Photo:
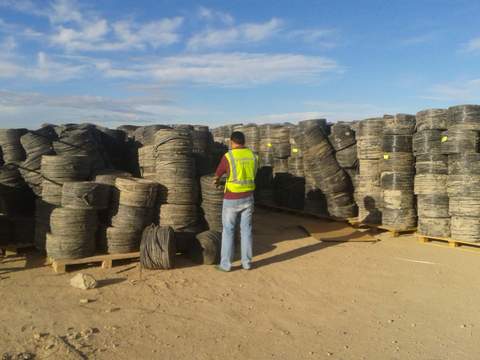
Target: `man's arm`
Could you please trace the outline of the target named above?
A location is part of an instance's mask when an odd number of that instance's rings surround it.
[[[229,165],[227,160],[225,156],[223,156],[216,170],[215,174],[214,183],[218,185],[219,184],[219,180],[222,176],[226,174],[228,175],[229,169]]]

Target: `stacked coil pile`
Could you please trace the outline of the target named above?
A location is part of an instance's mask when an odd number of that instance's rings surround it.
[[[79,124],[81,125],[61,126],[55,128],[59,138],[53,142],[53,147],[56,154],[65,156],[80,155],[89,156],[92,168],[93,170],[100,170],[106,168],[110,162],[106,151],[103,146],[100,132],[94,125],[88,124]]]
[[[301,129],[297,126],[290,129],[290,139],[291,151],[290,155],[288,159],[288,173],[289,173],[297,177],[304,177],[305,175],[304,164],[304,160],[302,146],[301,142],[302,140]]]
[[[447,155],[442,154],[442,132],[447,129],[448,121],[448,110],[442,109],[428,109],[416,113],[417,131],[413,137],[413,150],[416,157],[416,171],[414,187],[414,192],[417,197],[418,231],[420,234],[428,236],[449,237],[450,231],[449,198],[447,192],[448,166],[448,159]]]
[[[213,139],[208,126],[202,126],[198,125],[193,127],[192,134],[192,151],[195,161],[196,175],[200,177],[201,176],[211,173],[212,169],[212,163],[211,150],[213,143]]]
[[[359,221],[372,224],[382,224],[382,214],[383,200],[381,182],[381,170],[383,155],[383,138],[384,118],[369,118],[359,122],[358,127],[358,132],[356,133],[357,147],[357,153],[359,164],[359,173],[356,179],[355,198],[358,208],[358,217]]]
[[[19,168],[22,175],[28,185],[37,196],[41,196],[42,175],[40,170],[41,166],[41,159],[43,155],[50,155],[54,154],[52,143],[57,137],[57,136],[52,126],[47,126],[35,131],[29,131],[20,138],[20,141],[26,153],[26,159],[21,164]]]
[[[200,178],[201,189],[201,205],[200,205],[205,223],[208,230],[214,230],[220,232],[222,231],[222,211],[224,192],[224,181],[217,186],[214,182],[215,176],[211,175],[207,175]]]
[[[21,136],[27,133],[27,129],[0,129],[0,148],[2,156],[2,163],[9,164],[19,164],[25,160],[25,152],[20,140]]]
[[[334,150],[328,139],[327,135],[320,125],[313,125],[309,122],[299,122],[303,131],[304,143],[304,154],[307,166],[310,170],[310,174],[314,180],[315,184],[322,192],[326,198],[328,211],[330,215],[340,218],[349,218],[356,215],[356,207],[352,198],[352,185],[349,177],[339,165],[334,155]]]
[[[70,259],[86,257],[94,255],[96,251],[96,238],[98,222],[98,211],[108,209],[110,192],[107,186],[93,182],[85,181],[83,182],[65,182],[62,187],[61,207],[56,208],[51,212],[50,219],[50,231],[46,236],[46,246],[47,254],[50,258],[57,259]]]
[[[385,115],[384,119],[383,138],[383,156],[381,180],[383,195],[382,224],[396,230],[404,230],[411,229],[416,226],[416,220],[417,216],[415,202],[415,197],[413,192],[414,184],[414,158],[412,150],[412,137],[415,130],[415,116],[404,114],[398,114],[394,116]]]
[[[89,157],[84,155],[43,155],[41,158],[41,165],[40,170],[43,180],[41,186],[41,199],[37,199],[35,213],[35,245],[37,249],[44,251],[47,238],[47,233],[50,232],[50,216],[55,208],[61,206],[63,183],[70,182],[83,181],[88,180],[91,175],[91,162]]]
[[[339,164],[349,176],[353,184],[355,180],[357,162],[358,164],[355,133],[350,124],[344,123],[338,123],[331,126],[330,131],[329,140],[335,151],[335,156]]]
[[[111,226],[106,229],[106,244],[108,253],[126,253],[134,251],[138,251],[143,229],[154,221],[154,211],[157,199],[158,185],[155,181],[130,177],[116,177],[115,182],[115,186],[118,196],[118,207],[114,210],[111,220]],[[115,192],[111,196],[115,197]]]
[[[273,139],[274,135],[273,134],[275,125],[269,124],[265,124],[260,126],[259,127],[259,132],[260,136],[259,145],[259,159],[260,167],[268,166],[269,167],[274,167],[274,158]]]
[[[179,129],[164,129],[158,131],[155,135],[156,180],[159,185],[159,204],[160,211],[159,220],[160,226],[171,226],[176,234],[177,247],[178,251],[187,251],[198,228],[198,206],[199,194],[195,168],[195,163],[192,153],[193,145],[191,131]]]
[[[154,179],[156,173],[155,156],[155,145],[144,145],[138,149],[138,160],[140,175],[143,178],[150,179]]]
[[[290,127],[283,125],[277,125],[273,127],[272,136],[272,144],[274,161],[273,165],[275,174],[280,173],[288,173],[288,159],[291,153],[290,136]]]
[[[112,226],[112,219],[118,212],[120,195],[119,191],[115,186],[116,179],[120,177],[132,177],[132,174],[120,170],[108,169],[96,173],[94,179],[95,183],[103,184],[108,190],[109,203],[107,209],[101,210],[98,211],[98,219],[99,221],[96,239],[97,241],[96,248],[98,252],[106,253],[108,249],[107,242],[107,229]]]
[[[449,198],[449,213],[451,217],[450,229],[452,238],[456,240],[474,242],[480,242],[480,163],[479,144],[480,122],[480,105],[462,105],[449,108],[448,131],[442,135],[442,146],[444,153],[448,154],[448,172],[447,191]]]
[[[315,119],[313,120],[307,120],[301,121],[293,132],[290,132],[296,147],[301,155],[302,160],[303,176],[305,180],[304,199],[304,210],[310,213],[326,215],[328,213],[325,196],[318,187],[312,174],[312,169],[308,166],[306,156],[306,150],[304,136],[304,131],[308,131],[308,127],[320,127],[326,132],[326,119]]]
[[[174,267],[175,263],[176,248],[175,241],[175,235],[173,229],[170,227],[161,227],[152,223],[144,229],[142,236],[140,248],[140,262],[143,268],[150,269],[170,269]]]
[[[192,249],[191,254],[193,260],[201,264],[209,265],[218,264],[220,260],[221,242],[222,235],[220,231],[209,230],[200,233],[196,235],[195,240],[195,244]]]

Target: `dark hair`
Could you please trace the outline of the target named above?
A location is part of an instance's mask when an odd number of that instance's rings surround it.
[[[230,140],[239,145],[244,145],[245,143],[245,135],[241,132],[237,131],[234,131],[231,135]]]

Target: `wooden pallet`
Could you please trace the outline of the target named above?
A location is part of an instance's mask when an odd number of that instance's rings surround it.
[[[452,248],[456,248],[460,247],[464,248],[475,249],[476,251],[480,251],[480,243],[476,243],[472,242],[455,240],[450,238],[436,237],[429,236],[423,235],[416,233],[419,242],[424,243],[434,243],[438,245],[447,246]]]
[[[23,244],[16,244],[4,245],[0,245],[0,255],[7,256],[16,256],[27,251],[32,249],[35,247],[34,244],[30,243],[27,243]]]
[[[104,269],[110,269],[113,265],[113,261],[130,259],[132,260],[137,259],[141,256],[139,252],[131,252],[133,253],[117,254],[110,254],[98,255],[80,259],[52,259],[51,264],[55,273],[65,273],[67,266],[76,265],[87,264],[91,265],[101,263],[101,267]]]
[[[359,219],[350,219],[349,223],[353,226],[356,227],[367,227],[373,229],[388,231],[392,236],[393,237],[397,237],[401,235],[402,234],[412,233],[416,232],[417,228],[411,228],[402,230],[396,229],[392,227],[380,224],[374,224],[364,223],[357,220]]]

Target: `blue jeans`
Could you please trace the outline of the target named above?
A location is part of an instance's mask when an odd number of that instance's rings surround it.
[[[221,256],[220,267],[228,272],[231,268],[231,264],[233,260],[234,250],[234,244],[235,230],[238,217],[240,217],[241,245],[241,261],[243,269],[250,269],[252,258],[252,221],[254,209],[254,200],[253,195],[249,197],[240,199],[224,199],[223,203],[222,218],[223,227],[222,238]]]

